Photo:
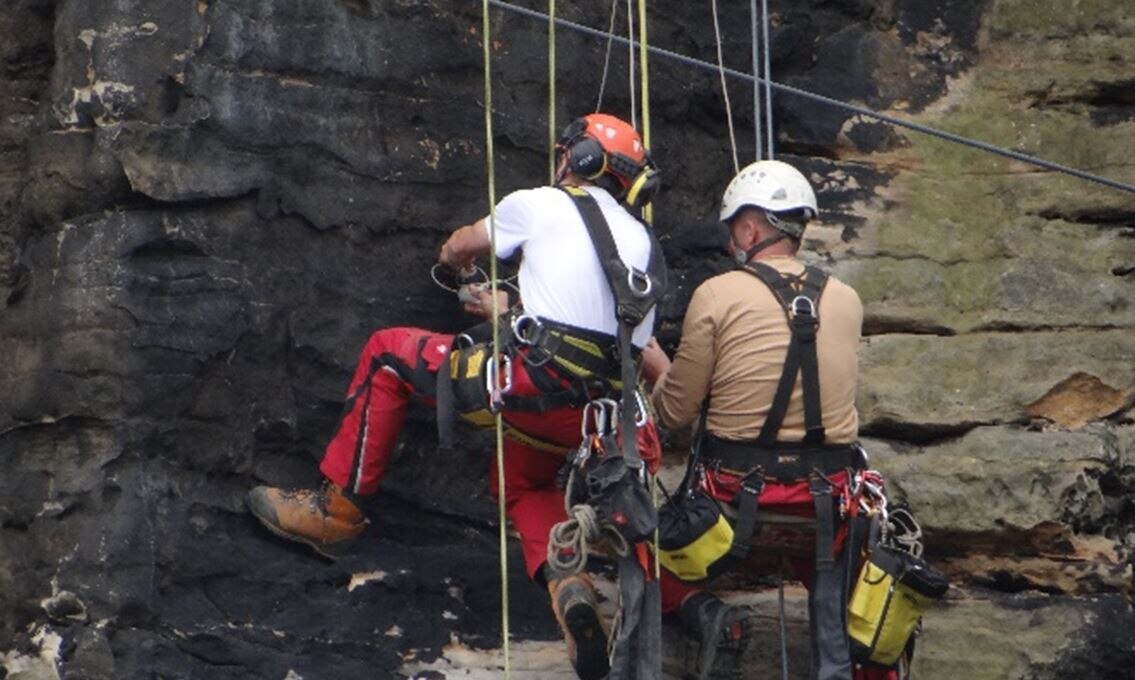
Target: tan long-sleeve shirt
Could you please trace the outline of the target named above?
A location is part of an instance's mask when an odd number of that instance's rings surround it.
[[[790,335],[784,312],[766,284],[744,271],[731,271],[707,280],[695,290],[684,319],[681,342],[671,367],[652,392],[652,401],[661,422],[672,429],[695,422],[706,394],[710,395],[707,423],[708,432],[729,440],[751,440],[757,437],[769,411],[783,367]],[[827,443],[849,443],[857,438],[858,415],[854,404],[858,369],[857,352],[863,317],[862,305],[856,291],[834,278],[829,278],[818,307],[817,349],[822,413]],[[801,441],[805,433],[801,382],[798,378],[778,437],[780,441]],[[759,260],[784,273],[799,274],[805,266],[793,257],[775,256]]]

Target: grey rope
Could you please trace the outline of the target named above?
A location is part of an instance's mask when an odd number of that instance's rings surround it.
[[[1122,182],[1033,156],[914,122],[904,120],[863,107],[757,76],[725,67],[725,74],[752,83],[764,83],[767,90],[775,90],[839,108],[900,127],[1061,173],[1130,193],[1135,193],[1135,185]],[[647,50],[656,55],[702,69],[717,69],[713,64],[661,48],[647,45]],[[491,5],[544,21],[548,20],[547,15],[536,10],[531,10],[500,0],[487,0]],[[607,38],[604,32],[573,22],[557,18],[556,22],[565,27],[590,35]],[[634,42],[614,35],[613,40],[622,43]]]
[[[761,94],[759,82],[753,81],[753,107],[755,151],[755,160],[763,160],[761,120]],[[758,23],[757,4],[756,0],[750,0],[750,21],[752,29],[752,71],[754,78],[759,77],[760,73]]]
[[[769,21],[767,0],[761,0],[762,8],[762,27],[763,39],[762,43],[764,67],[765,100],[765,125],[767,132],[767,159],[772,160],[774,156],[774,140],[772,106],[771,75]],[[753,87],[757,87],[756,82]]]
[[[595,112],[600,112],[602,108],[602,104],[607,80],[612,50],[615,23],[618,5],[618,0],[612,0],[611,13],[609,24],[602,76],[595,108]]]

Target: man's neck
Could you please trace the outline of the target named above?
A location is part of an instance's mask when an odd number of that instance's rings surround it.
[[[777,257],[795,257],[798,251],[785,243],[783,248],[781,243],[777,243],[756,253],[750,262]]]

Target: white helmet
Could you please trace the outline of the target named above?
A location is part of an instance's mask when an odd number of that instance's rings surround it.
[[[804,223],[818,215],[817,201],[813,188],[803,174],[789,164],[774,160],[764,160],[752,163],[741,170],[732,180],[724,192],[720,213],[720,221],[728,223],[743,207],[757,207],[773,214],[770,222],[776,228],[798,238],[802,235]],[[804,213],[799,217],[783,219],[783,213],[793,213],[798,211]]]

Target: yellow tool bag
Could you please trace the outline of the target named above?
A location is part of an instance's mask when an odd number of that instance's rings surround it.
[[[931,604],[944,596],[948,588],[948,578],[921,559],[910,554],[881,544],[875,544],[863,565],[853,586],[848,609],[848,624],[853,658],[859,662],[892,667],[897,662],[916,628],[923,613]]]
[[[659,562],[682,581],[697,581],[716,576],[727,570],[732,561],[725,559],[729,554],[734,540],[734,530],[725,517],[717,501],[701,490],[685,492],[666,503],[659,510]]]

